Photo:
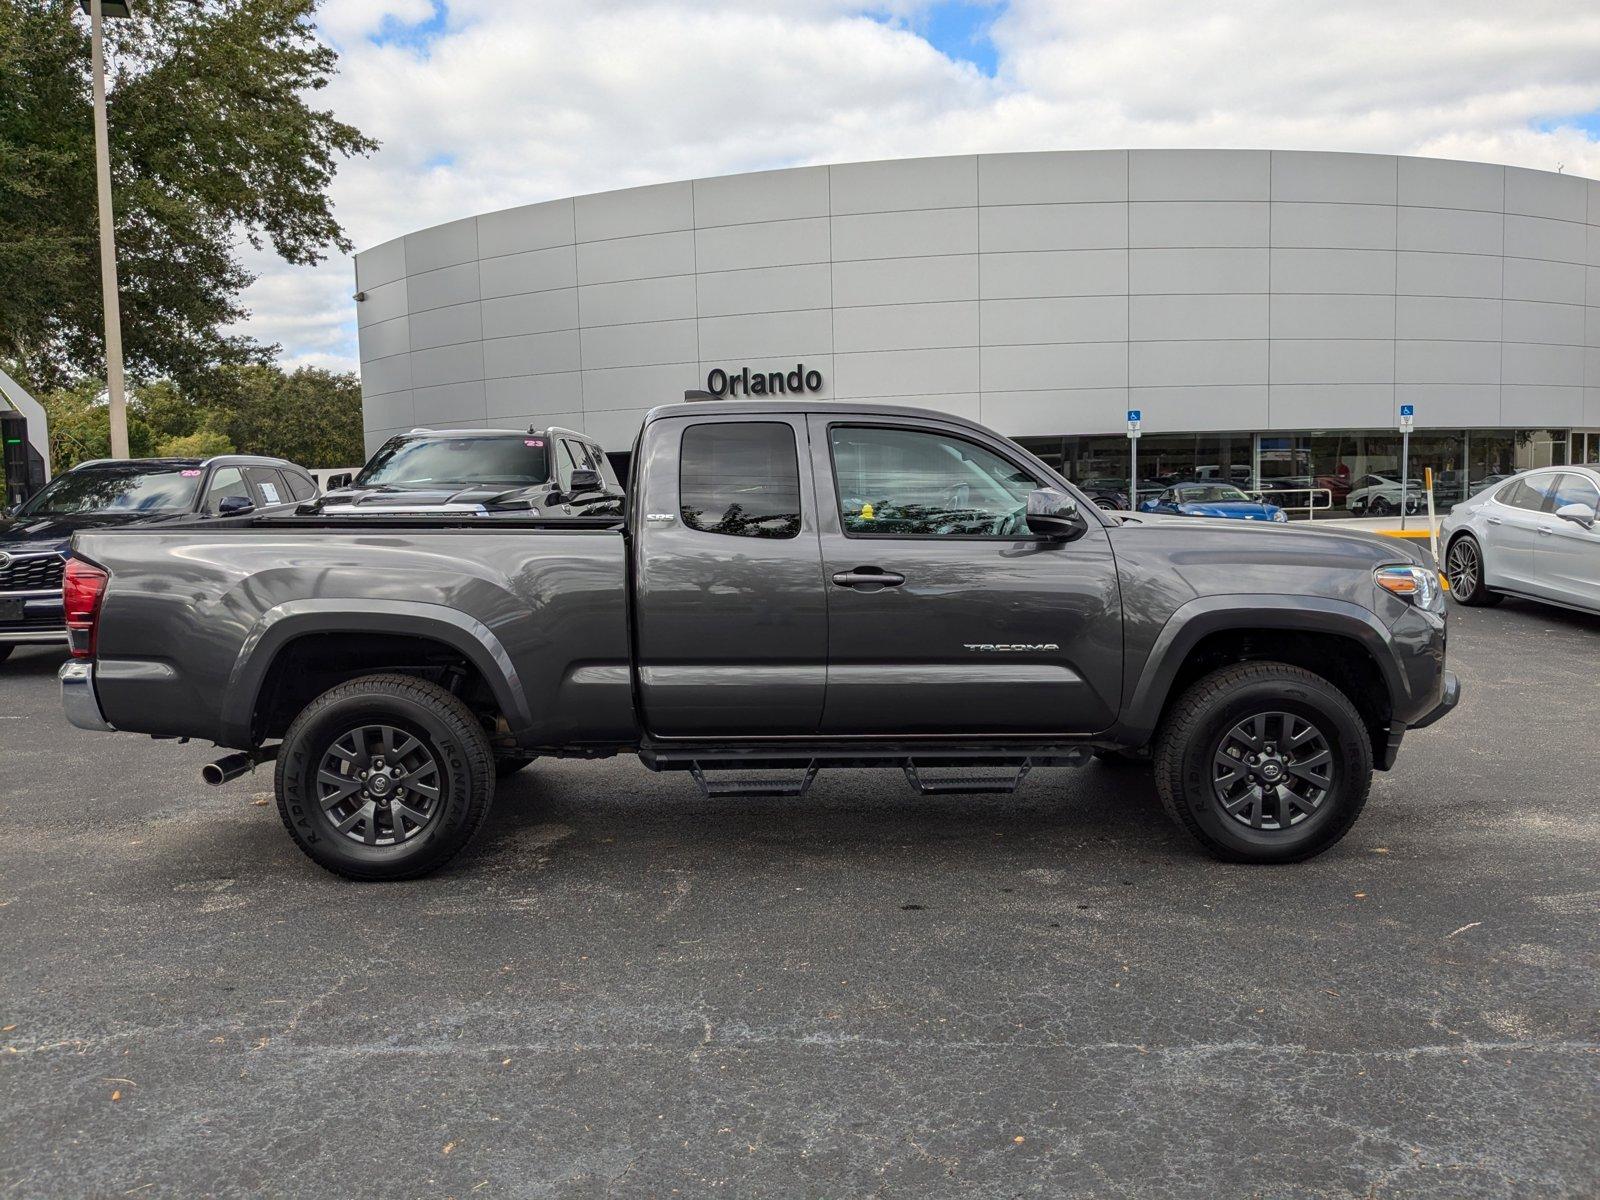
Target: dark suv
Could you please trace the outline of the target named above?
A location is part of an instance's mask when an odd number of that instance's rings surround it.
[[[67,642],[61,591],[63,565],[71,536],[80,530],[239,514],[314,499],[318,488],[305,469],[280,459],[229,454],[208,459],[184,458],[90,461],[65,472],[0,521],[0,662],[18,645]]]
[[[414,429],[386,440],[351,482],[326,492],[316,507],[325,514],[397,515],[415,513],[527,516],[620,516],[624,490],[600,445],[582,433],[557,427],[522,430],[467,429],[455,430]]]

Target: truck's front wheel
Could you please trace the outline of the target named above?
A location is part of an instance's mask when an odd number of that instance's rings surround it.
[[[1299,667],[1277,662],[1249,662],[1220,669],[1194,683],[1174,704],[1156,741],[1154,771],[1157,790],[1169,814],[1216,857],[1234,862],[1283,863],[1311,858],[1339,842],[1360,814],[1368,795],[1372,769],[1371,743],[1360,716],[1345,694],[1326,679]]]
[[[480,724],[461,699],[433,683],[402,675],[373,675],[347,682],[325,692],[300,713],[286,733],[277,759],[276,786],[280,816],[296,843],[323,868],[356,880],[392,880],[418,877],[438,868],[460,851],[482,823],[492,802],[495,774],[491,748]]]

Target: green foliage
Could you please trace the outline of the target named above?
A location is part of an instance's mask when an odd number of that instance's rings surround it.
[[[134,20],[107,21],[110,138],[125,357],[131,377],[167,377],[187,388],[200,386],[217,365],[262,361],[273,351],[226,329],[246,315],[239,296],[252,279],[234,254],[240,232],[256,248],[268,245],[293,264],[317,263],[326,247],[350,248],[325,196],[339,158],[371,152],[376,143],[307,101],[332,76],[338,56],[314,36],[314,0],[139,0]],[[14,363],[36,392],[103,375],[103,330],[97,243],[88,24],[70,0],[0,0],[0,358]]]
[[[131,456],[204,456],[234,452],[279,456],[307,467],[355,466],[364,461],[359,384],[354,375],[303,367],[287,374],[275,366],[253,365],[210,373],[188,389],[164,379],[136,388],[129,399],[128,421]],[[53,471],[59,472],[87,459],[110,457],[108,409],[98,384],[88,382],[38,396],[49,414]]]
[[[288,374],[273,366],[253,365],[224,371],[215,392],[215,417],[218,425],[241,451],[282,457],[309,468],[352,466],[364,462],[360,384],[356,376],[304,366]]]
[[[212,429],[203,429],[192,434],[168,438],[161,442],[156,450],[159,457],[188,457],[205,458],[218,455],[234,453],[236,449],[225,434]]]

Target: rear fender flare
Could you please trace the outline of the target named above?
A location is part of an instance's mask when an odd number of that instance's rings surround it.
[[[303,635],[336,632],[375,632],[429,638],[452,647],[470,660],[486,680],[513,731],[529,729],[533,721],[524,690],[512,660],[494,633],[486,625],[455,609],[425,602],[394,600],[366,600],[353,610],[350,600],[310,599],[285,602],[266,611],[254,624],[241,645],[222,696],[221,729],[223,745],[251,745],[254,712],[269,669],[283,647]]]
[[[1187,602],[1173,613],[1158,635],[1130,691],[1131,698],[1121,725],[1146,739],[1154,733],[1179,670],[1200,641],[1213,633],[1264,629],[1340,635],[1360,643],[1373,655],[1395,707],[1401,707],[1410,690],[1398,666],[1393,636],[1376,615],[1354,603],[1325,597],[1254,594],[1201,597]]]

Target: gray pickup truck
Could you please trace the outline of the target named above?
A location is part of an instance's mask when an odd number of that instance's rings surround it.
[[[1284,862],[1309,858],[1338,841],[1361,813],[1373,770],[1391,767],[1405,732],[1430,724],[1455,706],[1460,688],[1445,667],[1445,620],[1437,575],[1407,545],[1358,533],[1101,511],[1033,455],[971,421],[910,408],[777,401],[679,404],[650,412],[638,437],[624,517],[484,521],[459,514],[345,517],[306,513],[77,535],[64,588],[75,658],[62,669],[64,705],[78,727],[207,740],[235,751],[205,769],[217,783],[275,758],[278,809],[293,839],[323,867],[359,879],[421,876],[454,856],[485,820],[497,778],[543,756],[637,754],[652,770],[685,769],[711,795],[799,796],[822,767],[897,767],[922,792],[1010,791],[1035,766],[1146,763],[1169,814],[1211,852],[1229,861]]]

